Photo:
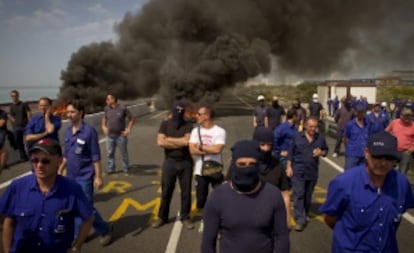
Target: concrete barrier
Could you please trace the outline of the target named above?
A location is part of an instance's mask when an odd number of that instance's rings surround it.
[[[145,99],[139,99],[136,104],[131,105],[127,106],[131,113],[135,118],[140,117],[150,112],[150,108],[147,103]],[[98,112],[100,113],[89,114],[85,116],[85,121],[96,129],[99,134],[101,134],[101,121],[103,116],[103,112]],[[11,148],[8,141],[6,141],[6,148],[9,152],[8,165],[16,164],[20,159],[18,150]],[[59,138],[61,144],[64,138],[63,135],[70,123],[70,120],[62,120],[62,126],[59,132]]]

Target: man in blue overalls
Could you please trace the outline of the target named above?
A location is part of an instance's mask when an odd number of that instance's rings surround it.
[[[14,180],[2,196],[0,200],[0,211],[5,217],[3,224],[3,252],[12,253],[28,252],[33,253],[58,253],[79,252],[82,245],[90,230],[93,220],[92,207],[86,198],[80,186],[74,182],[57,174],[58,168],[62,160],[62,152],[58,142],[52,139],[42,139],[33,144],[29,152],[34,173],[24,177]],[[82,221],[78,236],[74,241],[74,217],[81,217]]]

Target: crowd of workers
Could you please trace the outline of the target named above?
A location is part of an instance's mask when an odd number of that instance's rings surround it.
[[[315,93],[306,110],[296,98],[287,110],[279,103],[279,97],[275,95],[268,106],[264,95],[259,95],[253,114],[253,138],[236,142],[231,148],[231,161],[228,170],[224,169],[222,152],[226,144],[226,130],[214,122],[215,111],[209,104],[199,105],[197,109],[197,127],[185,118],[186,104],[185,99],[178,99],[173,103],[170,115],[160,123],[156,143],[164,150],[161,179],[162,192],[158,218],[151,226],[156,229],[169,222],[169,210],[177,178],[180,186],[181,201],[180,218],[186,229],[195,229],[190,215],[192,182],[195,178],[196,206],[202,217],[198,230],[202,233],[201,253],[216,252],[218,240],[220,252],[289,252],[289,233],[291,229],[302,233],[308,224],[313,192],[318,180],[319,158],[329,155],[323,128],[324,107]],[[65,132],[62,148],[59,143],[58,132],[61,127],[61,119],[52,114],[50,98],[39,98],[39,113],[33,116],[28,106],[19,100],[17,91],[11,91],[12,103],[9,114],[0,111],[0,128],[10,117],[15,135],[15,143],[22,161],[30,159],[33,174],[13,181],[0,200],[0,211],[5,217],[3,225],[3,250],[8,253],[25,252],[79,252],[92,226],[100,236],[100,243],[104,246],[111,243],[113,226],[104,220],[93,206],[94,190],[101,188],[103,184],[100,152],[97,131],[84,122],[85,108],[81,100],[72,100],[67,105],[67,117],[72,123]],[[414,206],[413,193],[406,175],[412,162],[414,147],[414,125],[412,121],[413,109],[410,100],[400,104],[398,113],[391,114],[377,102],[368,113],[368,104],[365,99],[357,100],[351,97],[341,99],[339,106],[329,113],[338,124],[337,141],[332,157],[340,155],[341,141],[345,144],[345,172],[330,182],[326,202],[318,209],[325,216],[325,221],[333,230],[332,252],[398,252],[396,232],[403,213]],[[135,121],[127,108],[119,104],[116,97],[110,94],[106,98],[106,105],[101,126],[106,138],[108,161],[106,173],[115,172],[114,151],[118,145],[122,156],[122,171],[127,175],[129,166],[127,147],[127,137]],[[291,221],[291,202],[293,206],[294,227]],[[336,104],[336,98],[327,105]]]

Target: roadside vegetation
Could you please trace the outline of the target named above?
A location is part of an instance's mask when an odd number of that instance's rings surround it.
[[[246,93],[250,94],[253,97],[257,97],[257,95],[261,94],[265,96],[267,101],[271,100],[273,95],[279,95],[281,102],[285,105],[290,105],[290,101],[298,97],[302,102],[306,103],[310,101],[313,93],[317,93],[317,83],[313,82],[306,82],[295,86],[293,85],[257,85],[246,87],[247,91]],[[388,102],[397,97],[403,100],[410,99],[414,99],[414,86],[410,85],[399,85],[385,86],[379,85],[377,91],[377,101],[386,101]]]

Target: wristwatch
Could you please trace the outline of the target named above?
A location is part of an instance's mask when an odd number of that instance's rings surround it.
[[[71,249],[72,252],[75,253],[80,253],[80,250],[75,246],[74,245]]]

